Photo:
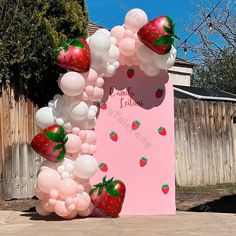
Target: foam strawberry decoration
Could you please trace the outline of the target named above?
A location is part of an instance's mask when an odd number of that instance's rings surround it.
[[[155,52],[162,55],[169,53],[174,42],[175,38],[179,39],[179,37],[175,35],[175,26],[171,18],[167,16],[163,16],[156,18],[145,25],[138,31],[138,36],[141,42],[146,46]]]
[[[103,163],[100,163],[99,165],[99,169],[103,172],[107,172],[108,170],[107,164]]]
[[[127,74],[128,78],[132,78],[133,77],[135,72],[134,69],[131,68],[127,70]]]
[[[139,128],[141,123],[139,122],[141,121],[139,121],[135,120],[137,121],[133,121],[132,126],[132,130],[137,130]]]
[[[108,180],[107,181],[105,176],[102,182],[98,184],[94,185],[94,187],[90,192],[90,194],[91,200],[94,206],[94,210],[92,214],[94,216],[103,216],[118,217],[120,212],[121,212],[126,190],[125,185],[121,180],[115,180],[112,178]]]
[[[164,89],[163,88],[159,88],[158,90],[157,88],[155,95],[157,99],[158,99],[162,97],[164,93]]]
[[[111,140],[115,142],[118,140],[118,136],[116,132],[115,131],[111,131],[109,135]]]
[[[166,194],[169,192],[169,185],[168,184],[164,184],[162,187],[162,191],[165,195]]]
[[[72,70],[80,73],[84,73],[88,71],[89,71],[91,64],[91,58],[90,49],[88,44],[86,40],[82,38],[78,38],[80,39],[76,39],[70,40],[71,41],[65,43],[59,48],[55,51],[54,55],[56,64],[61,67],[65,69]]]
[[[31,145],[35,152],[36,152],[41,156],[50,161],[55,162],[59,162],[63,160],[65,156],[66,150],[65,145],[68,140],[68,138],[63,127],[56,124],[54,125],[49,127],[43,130],[32,139]]]
[[[100,108],[101,109],[105,110],[107,107],[106,102],[105,102],[101,100],[98,102],[98,104]]]
[[[143,167],[147,164],[148,160],[146,157],[142,157],[140,160],[140,166]]]
[[[164,127],[160,127],[158,130],[158,133],[163,136],[165,136],[167,133],[165,128]]]

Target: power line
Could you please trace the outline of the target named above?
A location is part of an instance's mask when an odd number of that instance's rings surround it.
[[[219,1],[211,11],[203,20],[193,31],[180,45],[177,49],[181,48],[185,43],[186,45],[186,43],[191,36],[200,28],[211,15],[223,0],[219,0]]]

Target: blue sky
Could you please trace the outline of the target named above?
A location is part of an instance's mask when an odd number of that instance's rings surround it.
[[[180,42],[184,41],[184,39],[189,35],[186,32],[186,28],[192,23],[191,16],[197,14],[196,8],[194,7],[194,3],[200,2],[197,0],[142,0],[129,0],[131,1],[123,0],[97,0],[99,1],[91,0],[86,0],[90,16],[90,20],[95,23],[105,27],[111,28],[116,25],[120,25],[124,23],[124,19],[125,15],[130,9],[135,8],[140,8],[144,10],[147,14],[150,20],[157,17],[161,15],[167,15],[172,18],[176,25],[176,32],[181,38]],[[183,50],[179,50],[178,53],[179,57],[184,57]],[[189,41],[190,43],[194,41],[194,39]],[[192,55],[187,55],[190,57]]]

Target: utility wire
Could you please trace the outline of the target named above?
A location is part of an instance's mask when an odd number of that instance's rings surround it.
[[[186,45],[186,43],[191,36],[200,28],[211,15],[223,0],[219,0],[219,1],[211,11],[203,20],[194,30],[180,45],[180,46],[177,47],[177,49],[181,48],[185,43]]]

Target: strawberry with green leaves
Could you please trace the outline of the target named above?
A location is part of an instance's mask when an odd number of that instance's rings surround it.
[[[109,135],[111,140],[115,142],[117,142],[118,138],[118,134],[114,131],[111,131]]]
[[[163,184],[162,188],[162,192],[165,194],[167,194],[169,191],[169,185],[167,184]]]
[[[55,51],[54,55],[56,64],[61,67],[65,69],[75,71],[80,73],[84,73],[88,71],[89,71],[91,64],[91,55],[89,46],[86,40],[82,38],[78,38],[80,39],[76,39],[70,40],[71,41],[65,43],[59,48]]]
[[[101,100],[98,102],[98,104],[100,108],[101,109],[106,110],[107,108],[106,102],[105,102]]]
[[[167,16],[162,16],[157,18],[156,18],[145,25],[138,31],[138,36],[140,40],[144,45],[152,50],[157,53],[163,55],[169,53],[174,42],[175,38],[179,39],[179,37],[175,35],[175,26],[171,18]]]
[[[91,200],[94,206],[94,209],[92,215],[95,216],[103,216],[118,217],[120,212],[121,212],[123,203],[124,201],[126,189],[125,184],[120,180],[113,180],[113,178],[109,179],[111,180],[106,180],[106,176],[105,175],[102,182],[94,186],[94,187],[90,192],[90,194]]]
[[[135,70],[131,68],[130,67],[127,71],[127,75],[130,80],[134,75],[135,74]]]
[[[66,150],[65,145],[68,140],[68,138],[63,127],[56,124],[55,125],[48,127],[42,131],[34,137],[31,143],[31,145],[35,152],[36,152],[41,156],[50,161],[55,162],[59,162],[63,160],[65,156],[66,152]]]
[[[158,133],[163,136],[166,136],[167,133],[165,128],[164,127],[160,127],[158,130]]]
[[[99,169],[103,172],[107,172],[108,171],[108,167],[106,163],[100,163],[99,165]]]
[[[133,121],[132,126],[132,130],[137,130],[140,126],[141,125],[140,121],[136,120],[137,121]]]
[[[142,157],[140,160],[140,166],[143,167],[147,165],[148,159],[146,157]]]

